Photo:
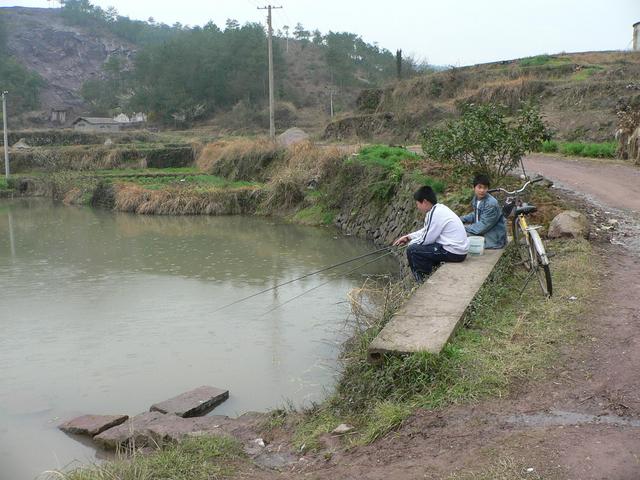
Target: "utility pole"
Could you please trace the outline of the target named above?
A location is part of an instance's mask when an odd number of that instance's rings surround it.
[[[3,91],[1,96],[2,96],[3,121],[4,145],[5,172],[6,179],[10,178],[9,177],[10,173],[9,165],[8,144],[7,116],[6,103],[6,96],[8,93],[7,91]]]
[[[334,115],[333,100],[333,96],[334,92],[332,88],[331,87],[330,94],[330,117],[332,120]]]
[[[267,19],[268,23],[268,53],[269,75],[269,105],[270,115],[270,138],[275,139],[274,102],[274,81],[273,64],[272,41],[272,9],[280,9],[284,7],[276,7],[269,5],[266,7],[258,7],[259,10],[268,9],[268,15]]]

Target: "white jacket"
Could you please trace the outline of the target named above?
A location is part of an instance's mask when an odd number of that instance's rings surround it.
[[[409,234],[411,240],[409,244],[422,244],[426,245],[436,243],[441,244],[445,250],[453,254],[464,255],[468,253],[469,245],[466,231],[462,222],[458,216],[450,209],[446,205],[438,203],[434,205],[425,217],[424,228]]]

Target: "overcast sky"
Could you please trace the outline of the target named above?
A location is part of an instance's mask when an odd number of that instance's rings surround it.
[[[466,65],[550,53],[602,50],[623,50],[631,48],[632,24],[640,20],[640,0],[396,0],[392,2],[371,0],[282,0],[274,5],[285,7],[273,12],[274,30],[288,24],[292,30],[298,21],[308,30],[333,31],[347,31],[359,34],[364,40],[394,51],[400,47],[404,52],[437,65]],[[152,0],[91,0],[102,7],[114,6],[121,15],[145,20],[151,17],[166,24],[202,25],[211,20],[223,28],[226,18],[233,18],[241,22],[265,22],[266,11],[259,11],[256,7],[267,5],[259,0],[182,0],[173,2]],[[58,3],[45,0],[0,0],[0,6],[22,6],[45,7]]]

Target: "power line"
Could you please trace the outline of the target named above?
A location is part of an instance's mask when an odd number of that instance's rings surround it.
[[[310,292],[328,284],[334,280],[330,279],[303,292],[283,302],[268,310],[259,316],[264,316],[305,295]],[[375,258],[357,266],[344,273],[343,275],[347,275],[353,273],[359,269],[370,264],[379,260],[382,258],[394,253],[394,251],[389,251]]]

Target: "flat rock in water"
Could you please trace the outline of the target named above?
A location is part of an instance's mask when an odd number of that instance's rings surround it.
[[[229,395],[229,391],[209,386],[202,386],[190,391],[182,394],[160,403],[155,404],[151,406],[150,411],[177,415],[181,417],[191,417],[203,415],[207,413],[216,406],[228,399]]]
[[[179,417],[175,415],[165,415],[162,419],[152,422],[142,433],[138,439],[148,445],[162,445],[168,443],[177,442],[188,436],[230,436],[229,431],[229,427],[234,421],[225,416],[213,416],[186,418]]]
[[[123,423],[128,419],[128,415],[84,415],[68,421],[58,426],[58,428],[66,433],[87,435],[94,436],[113,427],[117,426]]]
[[[157,412],[146,412],[135,417],[125,424],[102,433],[94,438],[99,445],[107,449],[116,449],[120,446],[133,445],[137,448],[147,447],[158,447],[170,443],[177,442],[188,436],[232,436],[233,426],[234,421],[225,416],[213,416],[184,418],[171,414],[164,414]]]
[[[109,429],[95,436],[94,439],[101,447],[108,449],[117,449],[119,446],[126,445],[134,440],[138,446],[137,440],[144,438],[146,430],[151,424],[165,417],[164,414],[157,412],[145,412],[129,419],[123,423],[115,427]],[[143,446],[144,442],[139,445]]]

